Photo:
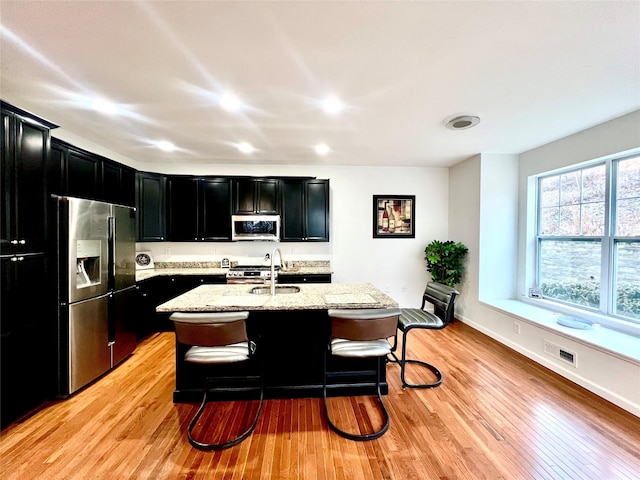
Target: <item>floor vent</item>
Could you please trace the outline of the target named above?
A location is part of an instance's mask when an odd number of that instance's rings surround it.
[[[575,367],[577,367],[577,356],[575,352],[572,352],[558,345],[544,339],[544,352],[554,357],[564,361],[570,364]]]

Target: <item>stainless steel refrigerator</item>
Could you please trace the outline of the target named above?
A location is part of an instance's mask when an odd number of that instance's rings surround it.
[[[67,197],[58,197],[58,227],[59,317],[59,394],[63,396],[73,393],[110,370],[132,353],[136,346],[135,326],[135,209],[97,201]]]

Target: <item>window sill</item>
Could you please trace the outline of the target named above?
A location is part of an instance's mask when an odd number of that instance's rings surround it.
[[[640,365],[640,336],[633,333],[625,333],[600,325],[587,330],[582,330],[566,327],[557,323],[556,316],[569,312],[560,312],[558,308],[552,308],[547,305],[551,302],[536,301],[540,305],[533,305],[526,301],[510,299],[492,299],[494,300],[481,302],[490,307],[498,310],[544,329],[628,361]]]

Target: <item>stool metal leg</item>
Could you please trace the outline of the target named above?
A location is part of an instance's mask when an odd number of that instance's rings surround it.
[[[388,361],[399,364],[401,369],[400,375],[403,389],[408,388],[433,388],[442,384],[443,380],[443,376],[439,369],[433,365],[421,360],[411,359],[406,359],[406,341],[407,335],[411,328],[409,328],[403,332],[402,341],[402,353],[399,359],[395,352],[397,345],[397,334],[394,340],[391,355],[393,359]],[[430,370],[436,377],[436,381],[432,383],[420,384],[412,384],[407,382],[405,376],[406,365],[408,363],[420,365]]]
[[[381,393],[380,378],[381,374],[380,369],[381,360],[377,360],[376,379],[377,400],[384,416],[385,422],[383,426],[378,431],[368,434],[353,434],[340,429],[334,424],[330,418],[328,410],[327,401],[327,355],[329,354],[328,349],[324,356],[323,387],[323,400],[325,417],[330,428],[335,432],[341,436],[348,439],[358,441],[364,441],[373,440],[379,438],[388,430],[390,423],[390,416],[384,404]]]
[[[433,388],[439,386],[443,381],[443,376],[439,369],[432,365],[424,361],[406,358],[406,337],[409,330],[408,330],[403,333],[402,359],[401,364],[401,379],[403,388]],[[405,368],[407,363],[417,364],[427,368],[436,376],[437,380],[433,383],[421,384],[408,384],[405,378]]]
[[[191,445],[201,450],[210,451],[226,449],[238,444],[250,435],[255,428],[257,424],[262,406],[264,394],[264,379],[262,374],[260,377],[260,396],[259,403],[253,422],[247,430],[234,439],[223,443],[203,443],[194,439],[192,432],[205,408],[208,401],[209,386],[206,383],[202,402],[197,412],[191,421],[188,427],[188,440]]]

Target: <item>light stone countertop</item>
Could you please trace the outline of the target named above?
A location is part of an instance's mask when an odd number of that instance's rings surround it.
[[[251,311],[288,310],[319,310],[333,308],[349,308],[353,309],[370,308],[389,308],[398,306],[397,302],[379,290],[371,284],[308,284],[294,285],[300,288],[300,292],[285,294],[281,293],[275,296],[254,294],[248,292],[257,285],[202,285],[173,299],[158,306],[155,311],[162,312],[203,312],[236,311],[247,310]]]

